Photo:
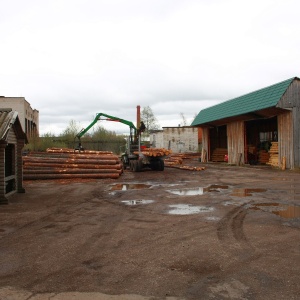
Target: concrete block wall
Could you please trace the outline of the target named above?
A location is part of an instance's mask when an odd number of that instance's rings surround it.
[[[194,127],[186,126],[181,127],[163,127],[163,130],[157,131],[150,134],[150,142],[153,147],[160,148],[164,148],[171,149],[173,153],[196,152],[198,151],[199,138],[198,133],[198,128]]]

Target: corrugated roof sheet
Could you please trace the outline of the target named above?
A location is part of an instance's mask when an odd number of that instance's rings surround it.
[[[264,88],[239,97],[232,99],[211,107],[201,110],[192,123],[191,126],[199,125],[226,118],[240,115],[272,107],[275,107],[289,86],[296,77],[294,77],[289,79],[273,85]]]

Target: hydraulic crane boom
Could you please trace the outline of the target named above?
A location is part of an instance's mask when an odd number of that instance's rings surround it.
[[[138,140],[140,133],[144,131],[145,130],[145,126],[143,122],[141,122],[141,125],[139,129],[136,128],[134,124],[130,121],[116,117],[103,113],[97,113],[95,118],[87,127],[82,129],[79,133],[76,134],[75,139],[76,141],[76,138],[78,142],[78,146],[74,148],[76,149],[74,150],[84,150],[82,146],[81,145],[81,137],[93,127],[98,121],[103,120],[119,122],[124,124],[130,127],[130,143],[136,142]],[[103,118],[100,117],[105,117]]]
[[[135,131],[135,135],[137,130],[134,124],[130,121],[125,120],[117,117],[112,116],[102,113],[97,113],[96,117],[95,118],[92,122],[92,123],[87,126],[87,127],[82,129],[76,136],[79,139],[92,127],[100,120],[104,120],[120,122],[127,125],[132,129]],[[106,119],[101,119],[101,116],[106,117]]]

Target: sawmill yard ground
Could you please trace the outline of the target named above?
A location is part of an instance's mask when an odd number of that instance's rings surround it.
[[[135,174],[126,170],[118,179],[82,180],[44,180],[23,182],[27,193],[10,196],[9,205],[0,206],[0,299],[11,300],[65,300],[120,299],[135,300],[166,299],[170,300],[187,299],[299,299],[300,291],[300,175],[298,171],[281,170],[266,166],[229,166],[225,164],[203,164],[192,158],[188,164],[207,167],[204,171],[189,171],[166,167],[164,172],[147,170]]]

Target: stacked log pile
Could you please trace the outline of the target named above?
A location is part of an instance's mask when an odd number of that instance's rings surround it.
[[[271,147],[269,151],[270,156],[269,160],[267,164],[273,166],[278,167],[279,165],[279,161],[278,146],[278,142],[272,142],[271,145]]]
[[[182,170],[197,171],[205,170],[205,167],[200,167],[185,165],[183,165],[183,161],[186,159],[197,158],[199,158],[199,153],[195,154],[196,153],[186,153],[180,154],[176,153],[178,154],[173,154],[164,160],[165,164],[165,167],[177,168]]]
[[[226,155],[228,155],[228,151],[227,148],[216,148],[213,152],[211,157],[211,161],[214,162],[224,162],[225,156]]]
[[[76,178],[87,179],[102,179],[107,178],[118,179],[122,172],[122,165],[118,157],[111,152],[103,151],[87,151],[75,152],[71,149],[49,148],[46,152],[32,152],[23,157],[23,180],[30,180],[53,179],[72,179]]]
[[[163,156],[167,156],[171,154],[172,152],[173,151],[163,148],[143,148],[141,151],[143,155],[147,156],[158,157]],[[133,153],[138,155],[140,152],[138,151],[136,151]]]
[[[164,160],[165,164],[165,166],[169,166],[182,165],[184,156],[183,154],[173,154],[171,155]]]

